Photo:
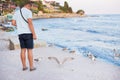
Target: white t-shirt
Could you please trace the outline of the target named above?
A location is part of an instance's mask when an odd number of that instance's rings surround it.
[[[14,13],[13,18],[13,20],[16,20],[17,30],[18,34],[20,34],[31,33],[30,29],[29,28],[28,23],[26,22],[25,21],[22,17],[20,11],[20,10],[18,10]],[[32,18],[32,12],[28,9],[24,7],[21,9],[21,10],[23,16],[27,21],[28,19],[28,18]]]

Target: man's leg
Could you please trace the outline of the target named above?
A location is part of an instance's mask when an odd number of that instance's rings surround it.
[[[30,69],[31,69],[35,68],[33,66],[33,56],[32,49],[27,49],[28,53],[28,57]]]
[[[26,48],[22,48],[21,51],[21,55],[20,55],[23,67],[24,68],[26,68]]]

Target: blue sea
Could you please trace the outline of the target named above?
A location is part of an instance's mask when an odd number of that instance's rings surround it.
[[[41,19],[33,20],[33,21],[37,35],[40,40],[44,40],[49,43],[54,44],[58,47],[64,48],[68,48],[70,50],[75,50],[77,54],[81,54],[86,57],[86,56],[88,53],[89,52],[96,56],[98,60],[99,59],[102,60],[106,62],[114,64],[120,66],[120,59],[114,59],[114,53],[117,53],[120,54],[120,14],[109,15],[105,15],[104,14],[100,15],[88,15],[88,17],[83,17],[65,18],[59,18]],[[42,31],[42,29],[47,29],[46,31]],[[113,51],[114,48],[117,51],[115,52]]]

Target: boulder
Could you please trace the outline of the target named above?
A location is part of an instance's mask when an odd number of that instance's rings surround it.
[[[12,50],[20,49],[20,46],[19,41],[17,37],[11,37],[9,40],[9,49]]]
[[[9,42],[9,49],[12,50],[20,49],[20,46],[19,41],[17,37],[11,37],[9,40],[10,44]],[[45,41],[39,40],[34,40],[34,48],[45,47],[47,46],[47,43]]]

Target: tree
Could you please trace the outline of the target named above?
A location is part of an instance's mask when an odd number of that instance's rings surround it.
[[[43,6],[42,1],[38,1],[40,2],[34,2],[34,4],[38,6],[38,11],[43,11],[44,13],[44,4]]]
[[[68,13],[72,13],[73,12],[71,6],[70,8],[68,4],[65,0],[64,5],[65,6],[60,6],[60,8],[63,12]]]
[[[64,5],[64,12],[69,13],[69,6],[67,2],[65,0]]]
[[[64,8],[68,9],[69,7],[68,3],[65,1],[64,4]]]
[[[85,11],[81,9],[79,10],[75,13],[82,15],[86,14],[85,13]]]
[[[44,9],[43,10],[43,5],[41,1],[39,1],[38,6],[38,10],[39,10],[43,11]]]
[[[73,11],[71,7],[69,7],[69,12],[72,13],[73,13]]]

